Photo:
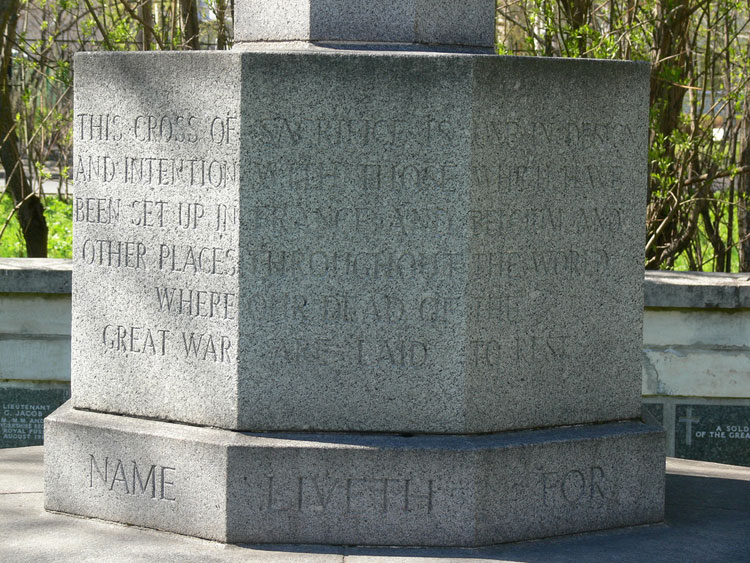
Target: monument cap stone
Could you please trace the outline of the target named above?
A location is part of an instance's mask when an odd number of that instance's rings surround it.
[[[235,10],[235,42],[264,41],[308,41],[333,42],[342,41],[433,44],[487,47],[494,45],[494,0],[465,0],[460,2],[453,0],[247,0],[238,4]]]

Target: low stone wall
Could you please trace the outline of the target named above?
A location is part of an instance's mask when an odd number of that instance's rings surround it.
[[[40,444],[42,439],[42,420],[70,396],[71,273],[71,261],[63,260],[0,258],[0,448]]]
[[[662,423],[667,431],[667,455],[677,457],[750,466],[750,274],[720,274],[681,272],[647,272],[645,286],[643,369],[644,410]]]
[[[667,455],[750,466],[750,275],[659,272],[646,272],[645,297],[643,371],[644,414],[659,421],[667,429]],[[64,260],[0,259],[0,447],[41,444],[41,419],[69,397],[70,365],[70,322],[71,262]]]

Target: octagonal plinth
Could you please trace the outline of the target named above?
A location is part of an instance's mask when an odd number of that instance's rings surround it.
[[[256,41],[342,41],[441,44],[490,47],[494,45],[495,1],[489,0],[373,0],[244,0],[235,7],[235,42]]]
[[[664,489],[664,439],[662,430],[635,422],[489,435],[480,437],[341,434],[248,434],[76,411],[66,405],[48,418],[45,427],[45,508],[51,510],[105,519],[227,542],[240,543],[459,546],[474,546],[661,521],[663,517]]]
[[[648,64],[595,61],[541,60],[488,56],[336,51],[314,52],[135,54],[85,55],[76,59],[73,339],[73,400],[76,407],[234,429],[473,433],[636,418],[640,413],[643,207],[645,201]]]

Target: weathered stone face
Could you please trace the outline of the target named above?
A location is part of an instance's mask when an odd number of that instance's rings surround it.
[[[77,58],[75,248],[73,399],[76,407],[245,430],[298,430],[469,433],[635,418],[639,415],[643,214],[645,187],[647,66],[634,63],[516,59],[489,56],[337,51],[338,56],[316,52],[96,55]]]
[[[441,44],[490,47],[494,45],[495,0],[463,0],[459,2],[452,0],[247,0],[238,3],[235,9],[235,41],[351,41]]]
[[[239,56],[198,53],[183,55],[86,55],[76,58],[74,184],[74,261],[72,363],[73,396],[76,406],[229,427],[236,427],[237,379],[238,260],[237,211],[239,184]]]
[[[66,405],[46,420],[45,432],[48,442],[45,452],[46,509],[118,521],[216,540],[240,543],[312,543],[356,545],[439,545],[474,546],[659,521],[662,517],[664,486],[663,432],[657,428],[631,422],[473,436],[429,436],[407,437],[383,434],[248,434],[72,410]]]

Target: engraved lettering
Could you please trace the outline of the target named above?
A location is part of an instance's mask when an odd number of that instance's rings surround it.
[[[218,232],[226,232],[238,226],[239,222],[238,217],[238,208],[235,206],[228,206],[224,204],[217,204],[216,225],[215,230]]]
[[[234,161],[222,160],[208,160],[197,158],[170,158],[139,156],[124,156],[122,160],[123,182],[130,185],[163,186],[173,185],[224,188],[230,183],[234,184],[237,180],[238,163]]]
[[[172,501],[176,500],[172,489],[175,485],[174,478],[177,470],[173,467],[167,467],[149,463],[139,465],[137,461],[132,460],[130,470],[126,470],[126,464],[121,459],[105,456],[103,460],[97,460],[94,454],[89,454],[89,487],[102,486],[104,490],[116,494],[123,494],[133,496],[145,496],[155,500],[164,500]],[[142,467],[148,467],[144,483]],[[160,495],[157,499],[157,480]],[[105,467],[103,473],[101,466]]]
[[[178,205],[178,222],[180,226],[186,229],[197,229],[200,221],[205,215],[205,207],[200,203],[184,203],[180,202]]]
[[[169,330],[163,329],[153,329],[136,326],[127,326],[106,324],[102,332],[102,342],[106,350],[124,353],[136,353],[154,356],[164,356],[166,352]]]
[[[121,129],[122,125],[122,119],[120,115],[114,114],[98,114],[78,113],[76,117],[77,121],[77,138],[86,141],[118,141],[122,139],[123,134]]]
[[[160,498],[163,500],[174,501],[177,499],[173,496],[169,496],[171,492],[170,489],[174,487],[175,483],[171,480],[169,480],[174,478],[174,473],[176,472],[176,468],[172,467],[167,467],[161,466],[161,485],[160,492],[161,490]],[[168,472],[172,472],[171,476]]]
[[[108,481],[108,458],[105,457],[104,467],[105,465],[104,474],[102,474],[101,470],[98,465],[94,456],[90,454],[89,481],[89,486],[93,488],[93,479],[95,470],[100,479],[105,485]]]
[[[95,156],[89,155],[85,157],[79,154],[76,163],[74,171],[74,180],[77,182],[88,182],[98,180],[104,183],[112,182],[115,178],[117,170],[116,164],[112,158],[108,156]]]
[[[361,478],[357,477],[301,476],[294,478],[279,478],[273,475],[266,475],[265,480],[266,490],[261,503],[262,509],[273,512],[326,513],[377,513],[381,514],[397,512],[408,514],[421,514],[428,515],[433,512],[435,500],[435,481],[431,479],[400,478],[388,477]]]
[[[160,243],[159,248],[158,268],[163,271],[176,272],[182,272],[196,275],[201,274],[224,276],[234,276],[236,272],[236,251],[231,248],[225,249],[217,247],[195,247],[188,245],[179,245]]]
[[[104,239],[92,240],[87,238],[82,241],[80,253],[84,264],[107,267],[118,268],[146,269],[146,258],[147,250],[144,243],[137,241],[123,241]]]
[[[267,190],[294,189],[304,192],[329,191],[337,189],[345,185],[366,191],[434,193],[442,191],[454,192],[459,182],[459,166],[452,163],[434,164],[412,163],[364,162],[334,162],[316,163],[294,162],[256,162],[249,163],[250,180],[257,190]]]
[[[597,273],[604,274],[609,270],[610,258],[606,251],[587,251],[565,250],[563,251],[517,251],[501,253],[479,253],[471,255],[472,267],[476,274],[482,276],[548,275],[576,275],[586,273]]]
[[[185,116],[180,115],[170,116],[139,115],[134,118],[132,128],[133,137],[139,142],[186,143],[195,143],[200,139],[197,127],[199,120],[196,116],[191,115]]]
[[[207,333],[181,332],[183,348],[186,358],[190,358],[221,363],[231,363],[231,357],[230,350],[232,347],[231,339],[227,336]]]
[[[213,142],[217,144],[229,144],[233,141],[232,137],[236,132],[236,125],[237,117],[228,115],[224,118],[216,117],[211,121],[210,128],[210,135]]]
[[[124,488],[124,493],[129,495],[130,491],[122,462],[119,458],[117,464],[113,473],[113,477],[109,489],[111,492],[114,488],[116,483],[121,483]]]
[[[165,207],[169,206],[167,201],[140,200],[136,200],[131,202],[130,206],[133,211],[133,216],[131,219],[131,225],[142,227],[165,227]]]
[[[75,197],[73,218],[75,222],[81,222],[101,224],[113,224],[119,222],[120,214],[120,199],[104,198],[87,198]]]
[[[225,320],[231,320],[236,318],[236,294],[232,293],[185,288],[163,287],[155,287],[159,307],[159,311],[179,315],[208,318],[219,318]]]
[[[353,119],[276,117],[258,118],[250,127],[250,132],[260,140],[273,146],[296,146],[303,145],[313,147],[355,146],[363,147],[378,146],[398,148],[409,146],[428,147],[437,142],[451,141],[455,139],[455,127],[449,121],[429,116],[424,116],[413,120],[394,120],[373,118]]]
[[[357,365],[362,366],[382,366],[404,368],[413,368],[426,366],[428,359],[428,347],[424,342],[400,340],[396,341],[381,340],[371,341],[361,339],[357,340]]]
[[[541,472],[542,498],[544,505],[550,507],[600,501],[601,499],[608,500],[613,498],[613,492],[610,485],[607,481],[604,470],[599,466],[592,466],[587,468],[573,469],[565,471],[552,471],[544,472],[540,466],[536,469]]]
[[[398,279],[407,280],[422,279],[431,280],[441,277],[453,278],[466,273],[466,262],[459,253],[363,252],[334,252],[319,250],[304,251],[298,250],[259,250],[249,249],[247,253],[248,273],[262,277],[319,277],[323,278],[346,277],[362,279]]]
[[[136,481],[138,484],[138,490],[140,494],[143,494],[150,483],[151,483],[151,498],[155,498],[156,494],[156,488],[155,471],[156,465],[151,465],[144,484],[137,464],[134,460],[132,463],[132,494],[136,495]]]
[[[538,362],[541,360],[554,362],[570,357],[569,347],[570,337],[566,335],[524,333],[523,335],[507,335],[495,340],[482,341],[474,340],[469,342],[469,364],[473,366],[490,367],[501,367],[509,362],[519,366]]]

